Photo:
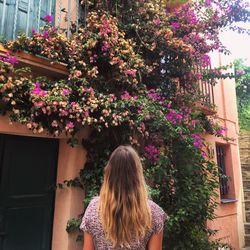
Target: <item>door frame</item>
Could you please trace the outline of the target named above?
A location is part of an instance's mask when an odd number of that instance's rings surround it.
[[[55,199],[55,187],[57,179],[57,172],[59,145],[59,140],[52,138],[46,138],[0,133],[0,175],[1,173],[0,191],[2,200],[1,205],[2,213],[0,215],[3,219],[3,226],[0,230],[4,236],[0,238],[0,241],[4,246],[9,245],[11,237],[17,238],[16,234],[10,234],[9,230],[11,230],[10,225],[12,225],[5,216],[6,215],[14,211],[20,211],[15,215],[19,218],[19,214],[28,210],[31,212],[26,212],[26,216],[34,215],[34,220],[39,217],[44,219],[39,222],[40,228],[39,234],[34,234],[40,238],[41,247],[47,249],[52,243],[52,234],[54,217]],[[26,173],[38,180],[45,180],[38,183],[35,181],[33,186],[23,184],[30,180],[28,179],[18,184],[20,190],[15,188],[15,193],[11,193],[12,187],[16,187],[16,183],[12,181],[12,178],[16,178],[20,180],[20,176],[15,172],[19,170],[24,174],[23,178],[28,178]],[[37,163],[35,167],[34,163],[40,156],[39,151],[35,153],[36,157],[34,158],[29,157],[30,151],[34,150],[44,150],[50,157],[45,158],[42,164]],[[34,209],[40,209],[41,214],[37,217]],[[19,157],[20,161],[14,159],[14,164],[11,163],[14,156]],[[31,225],[30,229],[34,230],[35,225]],[[18,155],[12,155],[15,151]],[[26,168],[25,169],[25,165],[30,167]],[[22,190],[25,192],[18,193]],[[29,164],[26,165],[28,159]]]
[[[82,242],[76,242],[76,238],[78,234],[69,235],[66,231],[66,226],[69,219],[73,218],[77,218],[83,213],[83,202],[84,194],[82,189],[76,188],[71,188],[56,189],[54,201],[54,212],[52,226],[52,237],[51,250],[82,250]],[[67,144],[68,139],[68,135],[61,135],[59,138],[59,147],[57,165],[57,170],[56,183],[63,183],[63,181],[72,179],[78,176],[80,171],[84,166],[86,159],[86,151],[81,144],[81,143],[73,148]],[[6,116],[0,116],[0,134],[18,135],[35,137],[54,138],[53,136],[50,136],[44,132],[40,134],[34,134],[23,125],[16,123],[10,124],[7,114]],[[78,137],[79,143],[83,139],[87,139],[90,131],[89,128],[84,128],[79,133]]]

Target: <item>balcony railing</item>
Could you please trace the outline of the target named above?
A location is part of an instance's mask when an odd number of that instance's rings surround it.
[[[200,97],[201,103],[201,104],[211,108],[214,107],[215,103],[214,98],[214,88],[213,83],[211,79],[201,80],[201,79],[197,81],[198,85],[198,93]],[[198,67],[195,71],[196,73],[200,73],[205,74],[211,70],[211,65],[208,65],[210,66],[199,68]]]
[[[204,113],[208,115],[211,115],[216,113],[215,107],[214,92],[214,85],[210,82],[212,81],[200,81],[202,80],[198,81],[198,93],[200,101],[197,104],[197,105],[203,112]]]
[[[81,11],[79,0],[0,0],[0,36],[1,40],[8,40],[15,39],[19,33],[25,33],[28,37],[31,33],[32,29],[40,30],[38,29],[45,24],[44,16],[49,15],[53,16],[53,20],[52,24],[58,28],[64,30],[68,37],[70,35],[70,31],[71,23],[74,22],[76,26],[76,32],[78,29],[78,22]]]
[[[214,90],[214,85],[213,80],[209,79],[204,80],[200,79],[201,80],[196,80],[196,84],[195,93],[193,91],[191,92],[183,86],[181,86],[179,82],[178,86],[181,94],[184,94],[188,92],[189,94],[196,95],[198,101],[196,102],[196,106],[206,114],[211,115],[216,113],[215,107]],[[211,68],[211,65],[207,67],[197,68],[192,70],[193,73],[202,75],[207,73]],[[185,75],[182,79],[182,81],[186,82],[186,78]]]

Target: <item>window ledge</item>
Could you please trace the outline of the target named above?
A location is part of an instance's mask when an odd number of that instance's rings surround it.
[[[227,198],[223,199],[221,199],[221,202],[222,204],[235,203],[238,201],[237,199]]]
[[[20,52],[12,53],[12,55],[16,56],[19,63],[18,63],[17,67],[28,67],[32,68],[32,73],[36,76],[46,76],[52,79],[58,79],[65,78],[69,75],[68,70],[66,67],[67,65],[60,63],[53,63],[51,62],[47,59],[28,53],[21,51],[23,52]],[[10,51],[4,48],[2,44],[0,42],[0,56],[3,56]]]
[[[217,113],[217,112],[216,108],[212,106],[208,106],[208,105],[200,101],[196,103],[196,107],[206,115],[213,115]]]

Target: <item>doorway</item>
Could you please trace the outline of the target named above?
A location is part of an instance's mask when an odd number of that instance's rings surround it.
[[[58,154],[58,140],[54,139],[27,137],[22,136],[6,135],[0,134],[0,250],[51,250],[52,226],[53,220],[56,174]]]

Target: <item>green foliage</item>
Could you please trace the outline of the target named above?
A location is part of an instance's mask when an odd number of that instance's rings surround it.
[[[238,116],[239,120],[240,128],[244,130],[250,130],[250,66],[245,65],[243,60],[241,59],[237,59],[239,60],[235,60],[234,64],[236,77],[236,90],[238,109]]]
[[[76,187],[83,188],[82,184],[79,178],[77,176],[76,178],[69,180],[64,180],[63,183],[59,183],[58,182],[57,187],[61,189],[65,187]]]
[[[74,219],[70,219],[67,223],[66,231],[69,233],[71,233],[75,231],[75,228],[79,228],[81,223],[80,217],[79,219],[72,218]]]

